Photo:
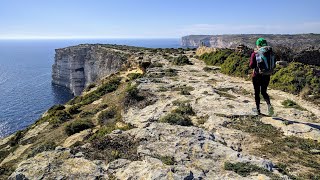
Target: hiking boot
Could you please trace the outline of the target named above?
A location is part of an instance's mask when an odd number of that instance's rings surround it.
[[[268,114],[269,116],[273,116],[274,114],[274,108],[270,105],[268,105]]]

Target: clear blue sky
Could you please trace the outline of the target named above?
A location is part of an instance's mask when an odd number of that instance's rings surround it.
[[[9,38],[101,38],[178,38],[185,35],[194,34],[221,34],[274,33],[288,34],[297,33],[320,33],[320,0],[214,0],[100,0],[0,0],[0,39]]]

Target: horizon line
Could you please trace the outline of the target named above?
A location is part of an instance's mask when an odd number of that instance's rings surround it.
[[[92,36],[94,37],[76,36],[77,37],[73,36],[27,36],[23,37],[0,37],[0,40],[83,40],[91,40],[114,39],[179,39],[182,37],[98,37]]]

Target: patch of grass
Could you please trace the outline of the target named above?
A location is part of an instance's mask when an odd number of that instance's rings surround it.
[[[215,92],[220,95],[220,96],[225,97],[229,99],[236,99],[237,97],[233,95],[223,91],[216,90]]]
[[[8,144],[12,147],[17,145],[18,144],[19,144],[20,139],[23,138],[23,137],[26,132],[26,130],[21,130],[17,131],[13,137],[9,140]]]
[[[68,136],[69,134],[69,136],[84,130],[94,127],[93,123],[89,120],[82,119],[80,120],[76,120],[65,126],[65,131]]]
[[[36,146],[37,147],[33,147],[31,150],[31,153],[28,154],[28,158],[33,157],[38,154],[42,152],[47,151],[54,150],[57,146],[55,142],[49,141],[51,142],[45,142],[41,144]]]
[[[103,160],[109,162],[111,162],[115,160],[120,158],[135,161],[139,159],[139,157],[137,153],[137,148],[139,144],[138,142],[132,140],[132,138],[124,134],[120,134],[116,136],[113,136],[107,135],[100,138],[96,138],[92,141],[91,142],[92,146],[87,148],[77,147],[72,150],[76,153],[77,152],[83,152],[85,156],[86,159],[93,160]]]
[[[192,65],[191,61],[189,59],[186,55],[181,55],[176,58],[174,58],[173,63],[175,65],[180,65],[178,66],[185,65]]]
[[[36,124],[40,124],[44,122],[48,122],[54,126],[58,126],[64,122],[65,122],[72,118],[70,114],[65,110],[52,110],[47,112],[49,113],[45,116],[36,121]]]
[[[169,165],[174,165],[175,163],[174,157],[170,156],[157,156],[159,157],[155,157],[159,159],[164,163],[162,164]]]
[[[138,86],[137,84],[133,85],[132,84],[128,84],[128,85],[125,90],[125,96],[124,103],[126,107],[132,106],[133,105],[140,101],[144,100],[144,97],[139,95],[139,91]]]
[[[10,151],[6,150],[0,150],[0,162],[2,162],[10,153]]]
[[[85,90],[83,91],[88,92],[93,88],[97,86],[95,85],[97,84],[93,83],[89,85],[85,88]]]
[[[306,179],[310,179],[310,177],[314,177],[319,176],[320,158],[319,156],[315,156],[312,152],[314,150],[320,150],[320,143],[316,141],[308,139],[304,139],[292,136],[284,136],[282,132],[276,128],[270,125],[265,124],[260,121],[258,116],[254,117],[249,116],[247,117],[233,117],[235,118],[229,117],[233,120],[225,127],[230,127],[250,134],[258,138],[259,143],[261,147],[254,149],[253,155],[261,156],[284,163],[288,165],[289,169],[293,169],[298,166],[301,168],[306,166],[302,172],[297,175],[300,177]]]
[[[158,62],[153,62],[155,63],[150,63],[152,64],[148,67],[150,68],[159,67],[163,67],[163,64]]]
[[[0,166],[0,179],[8,179],[9,176],[14,172],[16,168],[15,165],[16,167],[15,163],[17,162],[10,162],[6,163]]]
[[[222,65],[229,55],[232,54],[233,51],[228,49],[223,50],[222,48],[221,50],[215,51],[217,52],[206,53],[200,56],[199,59],[203,60],[207,65]]]
[[[78,104],[79,105],[72,105],[71,107],[67,108],[66,112],[70,114],[71,115],[77,114],[81,112],[80,108],[82,107],[82,106]]]
[[[206,123],[209,118],[209,115],[204,115],[206,116],[202,116],[198,118],[198,124],[202,125],[202,124]]]
[[[206,72],[212,73],[216,73],[221,70],[219,69],[221,68],[214,67],[205,67],[202,69]]]
[[[165,92],[171,90],[169,88],[162,86],[161,85],[158,89],[158,92]]]
[[[186,104],[181,104],[177,107],[179,108],[177,108],[172,111],[173,113],[177,113],[183,115],[195,115],[195,113],[192,108],[192,106],[188,103],[184,103]]]
[[[67,103],[72,105],[80,103],[82,105],[86,105],[90,104],[95,101],[99,99],[104,95],[111,92],[115,91],[119,86],[121,82],[121,78],[119,77],[113,77],[110,79],[105,83],[100,86],[94,91],[87,94],[83,96],[78,96]]]
[[[116,117],[117,113],[117,111],[115,107],[111,107],[107,109],[108,110],[103,111],[99,114],[97,118],[99,123],[99,124],[103,124],[108,121],[109,121],[114,118]]]
[[[189,119],[189,115],[195,115],[195,114],[190,104],[188,103],[184,104],[180,103],[179,106],[170,113],[160,119],[160,122],[164,123],[175,124],[183,126],[189,126],[193,125],[193,124],[190,118]]]
[[[303,108],[295,102],[291,100],[288,99],[284,101],[283,100],[282,105],[286,108],[294,108],[302,111],[306,111],[307,110]]]
[[[177,76],[177,70],[176,69],[168,68],[170,69],[165,69],[164,72],[165,74],[163,75],[170,77]]]
[[[191,86],[182,86],[177,89],[180,89],[180,94],[183,95],[192,95],[189,93],[195,89]]]
[[[49,114],[55,112],[59,110],[64,110],[65,108],[65,106],[60,104],[56,105],[55,105],[50,108],[49,109],[47,112]]]
[[[131,73],[126,76],[130,79],[128,80],[133,80],[138,79],[143,77],[143,74],[139,73]]]
[[[174,125],[189,126],[193,125],[190,118],[187,116],[176,113],[171,113],[165,116],[160,119],[160,122],[164,123],[168,123],[172,125]]]
[[[225,170],[232,171],[244,177],[246,177],[251,174],[251,173],[256,172],[260,174],[263,174],[269,177],[276,178],[276,177],[279,178],[279,177],[275,175],[271,172],[266,169],[259,167],[256,165],[255,165],[248,163],[236,162],[238,163],[225,162],[224,167]]]

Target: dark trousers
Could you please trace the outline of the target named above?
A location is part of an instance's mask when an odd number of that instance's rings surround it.
[[[255,94],[255,100],[257,109],[260,110],[260,91],[264,99],[268,105],[271,105],[269,95],[267,93],[267,88],[269,84],[270,78],[270,76],[268,75],[256,75],[256,76],[252,78]]]

